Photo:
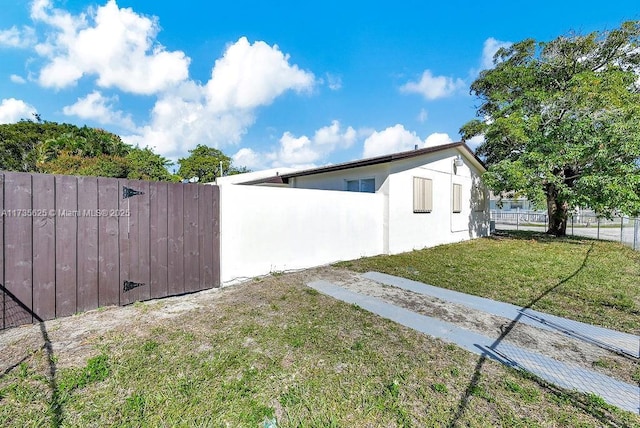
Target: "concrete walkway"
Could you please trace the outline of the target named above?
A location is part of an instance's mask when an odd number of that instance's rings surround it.
[[[640,358],[640,337],[625,333],[567,319],[514,305],[433,286],[403,278],[376,272],[366,272],[362,277],[384,284],[427,295],[449,302],[459,304],[496,315],[510,320],[514,320],[538,328],[562,332],[570,336],[619,353],[636,358]]]
[[[545,356],[459,327],[439,319],[422,315],[386,302],[380,299],[356,293],[327,281],[319,280],[306,284],[311,288],[340,300],[357,305],[378,315],[413,329],[455,344],[471,352],[488,357],[509,366],[525,370],[559,386],[587,393],[595,393],[607,402],[634,413],[640,413],[640,387],[621,382],[599,373],[561,362]],[[535,327],[552,328],[523,315],[518,307],[511,305],[504,306],[498,302],[441,289],[405,279],[377,273],[369,272],[362,277],[389,285],[401,284],[402,288],[420,292],[425,291],[424,287],[431,287],[424,293],[443,299],[465,305],[511,319],[529,323],[536,322]],[[448,292],[440,295],[430,293]]]

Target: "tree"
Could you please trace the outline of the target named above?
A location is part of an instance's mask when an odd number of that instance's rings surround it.
[[[130,166],[126,158],[119,156],[115,156],[103,154],[93,157],[85,157],[64,151],[57,155],[54,159],[40,164],[39,168],[39,172],[54,174],[107,177],[120,178],[127,178],[130,171]]]
[[[189,151],[190,155],[186,158],[178,160],[179,167],[178,175],[185,179],[196,177],[199,182],[213,182],[217,177],[237,174],[249,171],[245,167],[239,168],[232,165],[232,159],[219,150],[203,145],[197,145],[196,148]]]
[[[483,134],[484,140],[476,153],[485,159],[489,169],[483,179],[494,192],[506,192],[524,195],[534,202],[546,203],[549,216],[548,234],[565,235],[569,210],[578,207],[590,207],[601,215],[610,217],[617,212],[636,216],[640,211],[640,83],[638,73],[640,69],[640,21],[622,23],[620,28],[605,32],[594,32],[586,35],[570,34],[545,43],[528,39],[499,50],[494,58],[495,68],[481,72],[471,86],[471,93],[479,97],[481,103],[477,110],[478,119],[470,121],[460,129],[464,140]]]
[[[37,148],[45,141],[56,137],[69,131],[68,127],[49,122],[22,120],[17,123],[0,125],[0,169],[4,170],[26,172],[32,172],[37,170],[36,164],[38,160],[38,155]]]
[[[134,146],[126,156],[129,168],[127,178],[132,179],[159,181],[177,181],[178,177],[173,175],[168,171],[168,167],[172,165],[171,161],[155,153],[149,147],[142,149]]]
[[[42,169],[43,165],[54,160],[63,153],[70,156],[89,157],[94,157],[102,155],[117,156],[124,156],[132,148],[121,141],[120,137],[103,130],[86,127],[80,128],[74,125],[43,121],[38,116],[36,121],[21,120],[17,123],[0,125],[0,169],[5,170],[27,172],[46,172],[46,168]]]
[[[86,127],[78,128],[72,125],[62,124],[61,125],[47,122],[48,126],[59,131],[51,137],[43,141],[36,147],[37,153],[38,164],[49,162],[57,158],[59,154],[64,153],[69,155],[90,158],[104,155],[122,157],[130,153],[131,147],[123,142],[119,136],[100,129]]]
[[[44,121],[37,115],[34,121],[23,120],[17,123],[0,125],[0,170],[109,177],[164,181],[177,181],[178,177],[170,174],[167,168],[172,163],[148,148],[142,149],[125,144],[119,136],[101,129],[86,127],[79,127],[69,124]]]

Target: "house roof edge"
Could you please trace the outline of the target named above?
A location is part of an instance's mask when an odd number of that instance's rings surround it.
[[[267,183],[286,183],[291,178],[318,174],[380,164],[424,155],[452,149],[461,149],[466,150],[472,159],[477,162],[482,169],[486,170],[486,166],[464,142],[456,142],[443,145],[390,154],[341,163],[299,171],[242,183],[241,184],[249,185]]]

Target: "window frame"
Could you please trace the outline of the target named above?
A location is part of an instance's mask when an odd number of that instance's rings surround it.
[[[363,193],[376,193],[376,184],[375,177],[364,177],[366,178],[345,179],[345,189],[346,191]],[[364,191],[363,188],[363,182],[367,182],[365,181],[372,181],[373,184],[372,191]],[[359,183],[358,184],[358,190],[350,190],[349,187],[349,183],[353,183],[355,182]]]

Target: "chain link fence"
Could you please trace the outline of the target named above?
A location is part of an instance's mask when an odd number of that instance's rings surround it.
[[[567,235],[585,237],[620,242],[640,252],[640,218],[636,218],[624,216],[619,216],[608,219],[598,216],[591,212],[578,212],[570,214],[567,226]],[[548,216],[546,212],[540,211],[527,211],[513,210],[509,211],[491,210],[491,216],[492,228],[506,230],[515,230],[546,231],[548,227]]]

